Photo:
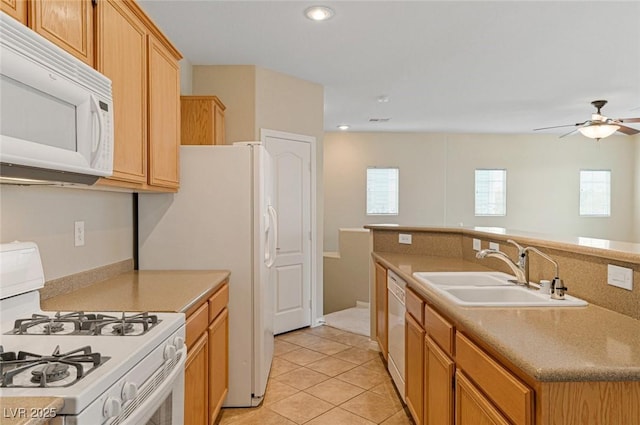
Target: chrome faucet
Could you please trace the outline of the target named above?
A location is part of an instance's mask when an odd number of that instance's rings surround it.
[[[513,240],[509,239],[507,242],[513,244],[518,250],[518,259],[516,263],[504,253],[502,251],[490,249],[481,250],[476,254],[476,258],[480,259],[490,257],[499,259],[506,263],[514,273],[516,277],[515,283],[529,287],[529,265],[528,258],[529,252],[534,252],[553,264],[555,267],[555,274],[551,286],[551,298],[556,299],[564,299],[564,295],[568,288],[564,286],[563,282],[559,276],[559,267],[558,263],[546,254],[534,247],[523,247]]]
[[[506,263],[514,274],[516,278],[513,282],[519,285],[529,286],[528,277],[525,273],[525,268],[521,264],[519,260],[516,264],[508,255],[501,251],[493,249],[484,249],[476,253],[476,258],[481,259],[489,257],[498,259]]]

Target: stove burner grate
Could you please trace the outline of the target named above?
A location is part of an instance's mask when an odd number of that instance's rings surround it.
[[[48,356],[21,351],[15,357],[15,353],[3,353],[10,354],[5,361],[4,354],[0,363],[0,387],[15,387],[14,378],[21,374],[31,372],[31,381],[41,387],[49,387],[51,383],[62,380],[70,375],[69,369],[75,369],[75,379],[66,386],[71,385],[85,376],[85,366],[91,366],[89,372],[110,359],[98,353],[93,353],[90,346],[79,348],[66,353],[60,353],[60,347],[56,346],[52,354]]]

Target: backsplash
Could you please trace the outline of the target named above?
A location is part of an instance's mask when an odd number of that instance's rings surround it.
[[[568,293],[594,304],[640,320],[640,261],[632,262],[609,259],[586,253],[578,253],[579,247],[571,251],[558,244],[556,248],[551,248],[552,242],[546,242],[540,246],[527,239],[522,244],[526,246],[534,246],[550,256],[558,263],[561,277],[568,288]],[[388,230],[374,229],[373,234],[373,250],[380,252],[393,252],[418,255],[427,255],[460,258],[500,271],[511,273],[508,267],[500,261],[491,259],[477,260],[472,245],[472,238],[481,239],[482,249],[489,247],[489,242],[496,242],[500,244],[500,250],[506,253],[512,258],[516,258],[516,248],[505,241],[511,237],[507,235],[488,236],[462,230],[450,231],[452,232],[413,229],[409,230]],[[633,280],[635,284],[632,291],[607,285],[607,264],[631,268],[633,272]],[[553,279],[555,271],[553,265],[533,253],[530,256],[530,280],[537,282],[542,279]],[[399,233],[412,234],[412,245],[398,244]],[[518,243],[522,239],[513,237]]]

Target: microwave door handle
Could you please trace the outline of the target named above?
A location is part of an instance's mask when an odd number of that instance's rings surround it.
[[[92,159],[92,166],[94,166],[99,157],[96,153],[97,153],[100,147],[104,141],[104,119],[100,111],[100,107],[98,102],[95,96],[92,93],[90,96],[92,119],[92,153],[91,151]],[[96,136],[94,130],[96,121],[96,117],[98,124],[98,133]]]

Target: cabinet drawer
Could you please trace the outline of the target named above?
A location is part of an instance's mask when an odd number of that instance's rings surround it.
[[[454,326],[447,320],[429,306],[425,304],[424,315],[424,325],[427,333],[448,355],[453,356]]]
[[[209,299],[209,317],[208,315],[209,322],[212,322],[227,305],[229,300],[229,292],[228,283],[225,282],[221,288],[213,295]]]
[[[188,317],[186,321],[186,343],[188,350],[197,341],[201,334],[207,330],[208,324],[208,303],[202,303],[204,304]]]
[[[456,346],[456,361],[458,368],[462,369],[503,413],[516,425],[530,425],[532,421],[532,411],[533,391],[488,355],[460,332],[456,332],[455,342]]]
[[[406,311],[411,314],[416,321],[423,327],[423,310],[424,302],[414,291],[407,287],[406,289],[405,300]]]

